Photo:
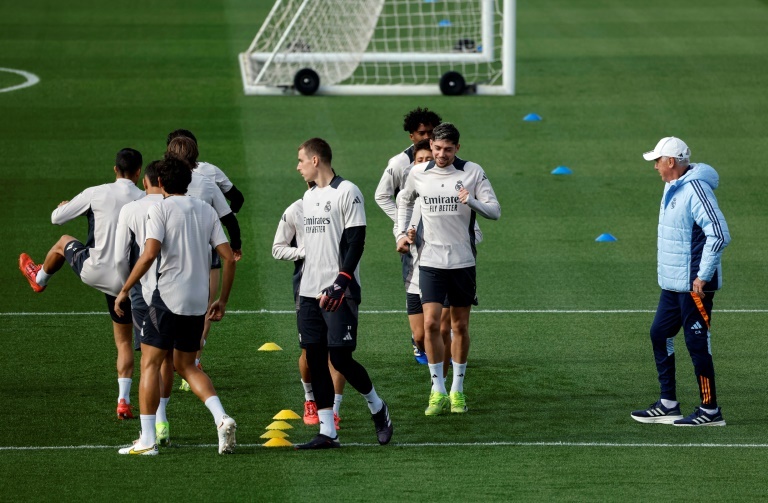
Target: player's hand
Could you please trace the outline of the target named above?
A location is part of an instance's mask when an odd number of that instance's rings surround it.
[[[208,310],[207,315],[207,319],[216,322],[220,321],[224,317],[225,313],[226,303],[223,303],[220,299],[216,299],[211,305]]]
[[[121,290],[117,296],[115,300],[114,309],[115,313],[120,317],[123,317],[125,313],[121,306],[124,302],[128,301],[129,294]]]
[[[242,253],[241,249],[237,249],[239,250],[233,250],[233,252],[234,258],[236,262],[242,259]]]
[[[406,235],[399,239],[396,246],[396,251],[400,253],[410,253],[410,246],[414,241]]]
[[[463,204],[467,204],[467,202],[469,198],[469,193],[466,189],[466,188],[462,187],[459,191],[458,196],[460,200]]]
[[[416,237],[416,230],[414,227],[410,227],[406,233],[406,235],[412,244],[415,241]]]
[[[62,201],[62,202],[58,204],[58,207],[60,207],[67,204],[69,201],[67,200],[66,200]]]
[[[330,312],[334,312],[342,305],[346,290],[351,280],[351,276],[344,272],[340,272],[332,285],[322,290],[319,304],[322,309]]]
[[[707,282],[702,280],[697,277],[694,281],[693,284],[693,293],[697,294],[700,298],[704,299],[706,295],[704,292],[704,288]]]

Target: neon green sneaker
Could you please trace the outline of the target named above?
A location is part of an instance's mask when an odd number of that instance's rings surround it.
[[[187,381],[183,379],[182,378],[181,384],[179,387],[180,390],[186,391],[190,391],[190,387]]]
[[[429,405],[425,411],[425,415],[430,416],[440,415],[449,411],[450,409],[450,400],[448,394],[435,391],[430,392]]]
[[[462,392],[450,392],[450,397],[451,413],[463,413],[467,412],[468,408],[466,404],[466,395]]]
[[[158,445],[167,447],[171,445],[169,430],[169,422],[156,422],[156,440]]]

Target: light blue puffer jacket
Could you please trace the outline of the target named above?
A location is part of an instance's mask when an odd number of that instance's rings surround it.
[[[657,269],[659,286],[663,289],[679,292],[687,292],[692,290],[692,283],[697,277],[707,282],[704,291],[718,290],[722,285],[721,258],[723,250],[730,242],[730,233],[713,191],[718,187],[719,177],[715,169],[706,164],[696,163],[679,179],[666,184],[661,203],[658,230],[658,264]]]

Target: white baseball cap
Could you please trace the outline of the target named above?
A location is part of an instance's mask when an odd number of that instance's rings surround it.
[[[656,160],[661,157],[669,157],[681,160],[690,158],[691,152],[688,146],[681,139],[674,137],[665,137],[660,140],[652,151],[646,152],[643,155],[644,159],[648,161]]]

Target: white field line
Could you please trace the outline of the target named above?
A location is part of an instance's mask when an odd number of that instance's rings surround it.
[[[474,309],[472,314],[622,314],[645,313],[655,313],[655,309],[641,310],[585,310],[563,310],[547,309],[536,310]],[[0,316],[14,317],[31,316],[85,316],[104,315],[108,313],[101,311],[87,311],[83,312],[10,312],[0,313]],[[225,313],[232,315],[252,315],[265,314],[274,315],[295,314],[295,310],[232,310]],[[768,313],[768,309],[715,309],[715,314],[726,313]],[[404,314],[406,310],[361,310],[360,314]]]
[[[575,447],[580,448],[584,447],[607,448],[732,448],[763,449],[768,448],[768,444],[740,443],[625,443],[599,442],[500,442],[459,442],[395,443],[389,444],[393,447],[413,448],[434,447]],[[112,449],[116,450],[126,445],[79,445],[77,446],[0,446],[0,451],[36,451],[59,450],[99,450]],[[195,444],[181,445],[175,444],[173,448],[216,448],[218,444]],[[376,443],[343,443],[343,447],[381,447]],[[263,447],[263,444],[238,444],[240,448]]]

